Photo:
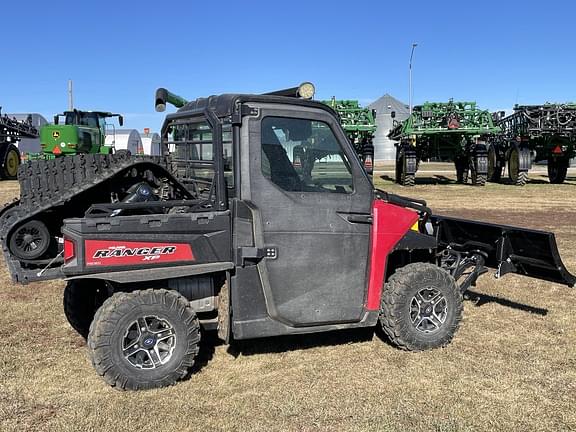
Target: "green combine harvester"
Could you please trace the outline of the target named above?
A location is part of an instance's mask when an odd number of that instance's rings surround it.
[[[373,170],[374,152],[373,139],[377,127],[375,120],[376,115],[374,110],[361,107],[357,100],[338,100],[334,97],[329,101],[321,101],[325,104],[330,106],[339,116],[341,124],[349,139],[363,163],[363,165],[368,174],[372,174]]]
[[[502,133],[494,137],[491,141],[488,156],[488,181],[500,182],[503,169],[507,163],[510,181],[515,185],[522,186],[527,182],[529,170],[534,162],[547,161],[549,183],[558,184],[564,183],[571,158],[576,157],[576,103],[559,104],[551,103],[540,105],[516,105],[512,114],[505,116],[504,112],[493,113],[497,124],[502,129]]]
[[[472,185],[485,186],[488,174],[488,153],[487,140],[499,133],[501,129],[494,122],[492,116],[488,111],[479,109],[474,102],[456,102],[451,100],[447,103],[428,102],[419,106],[415,106],[411,115],[408,119],[400,123],[396,122],[388,137],[396,142],[396,182],[405,186],[413,186],[415,182],[415,177],[420,161],[425,160],[453,161],[455,165],[458,183],[467,183],[470,174]]]
[[[40,142],[42,153],[29,155],[29,159],[49,159],[62,156],[81,154],[109,154],[114,152],[113,146],[105,145],[106,132],[108,124],[105,119],[118,117],[119,126],[123,126],[123,119],[121,115],[108,112],[94,111],[82,111],[74,109],[55,116],[53,124],[43,126],[40,130]],[[59,124],[62,116],[64,124]]]

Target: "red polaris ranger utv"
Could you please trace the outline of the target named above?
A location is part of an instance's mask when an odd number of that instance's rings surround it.
[[[225,341],[380,325],[392,343],[407,350],[422,350],[448,345],[462,318],[462,295],[491,266],[498,277],[511,272],[573,286],[576,280],[562,264],[553,234],[433,215],[425,202],[375,191],[333,110],[322,103],[311,101],[314,87],[307,83],[300,87],[262,95],[223,94],[183,104],[178,112],[168,115],[161,131],[166,157],[154,158],[88,154],[24,164],[20,170],[21,198],[3,209],[0,219],[4,255],[15,282],[65,278],[64,308],[71,325],[86,338],[95,369],[110,385],[125,389],[143,389],[169,385],[184,377],[196,358],[202,330],[216,330]],[[161,88],[156,95],[157,108],[183,100]]]

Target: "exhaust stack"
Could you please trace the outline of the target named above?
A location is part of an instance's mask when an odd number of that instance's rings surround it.
[[[164,88],[159,88],[156,90],[155,101],[155,110],[158,112],[164,112],[166,108],[166,104],[169,103],[177,108],[181,108],[189,102],[187,100],[181,97],[170,92]]]

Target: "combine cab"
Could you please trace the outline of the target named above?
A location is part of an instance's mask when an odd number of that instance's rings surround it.
[[[342,126],[353,146],[356,152],[362,161],[365,168],[368,174],[372,174],[374,161],[374,152],[373,139],[377,127],[375,120],[376,115],[373,109],[362,108],[357,100],[336,100],[334,96],[330,101],[322,101],[336,111],[339,116]]]
[[[513,115],[505,116],[503,112],[495,113],[496,124],[502,129],[502,133],[492,138],[488,153],[488,181],[500,182],[504,168],[507,164],[510,179],[514,185],[522,186],[526,184],[528,177],[528,172],[534,162],[547,161],[549,182],[557,184],[563,183],[566,177],[571,158],[576,157],[576,104],[516,105]]]
[[[467,183],[470,174],[472,185],[484,186],[488,176],[488,154],[487,139],[500,131],[499,127],[494,124],[491,114],[487,111],[478,109],[475,102],[455,102],[451,100],[447,103],[432,103],[428,102],[423,105],[414,107],[413,112],[409,118],[392,129],[389,134],[389,138],[396,141],[396,182],[405,186],[412,186],[415,182],[415,175],[421,160],[428,160],[453,161],[455,165],[458,183]]]

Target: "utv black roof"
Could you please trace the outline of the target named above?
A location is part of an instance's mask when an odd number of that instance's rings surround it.
[[[237,112],[238,108],[242,103],[249,102],[271,103],[295,105],[322,109],[334,115],[336,114],[330,107],[320,102],[292,97],[285,96],[271,95],[239,94],[224,94],[220,95],[213,95],[206,98],[199,98],[186,104],[175,113],[170,114],[166,116],[166,121],[176,118],[187,116],[191,114],[200,113],[207,110],[212,112],[217,117],[227,117],[236,114],[241,114]]]

